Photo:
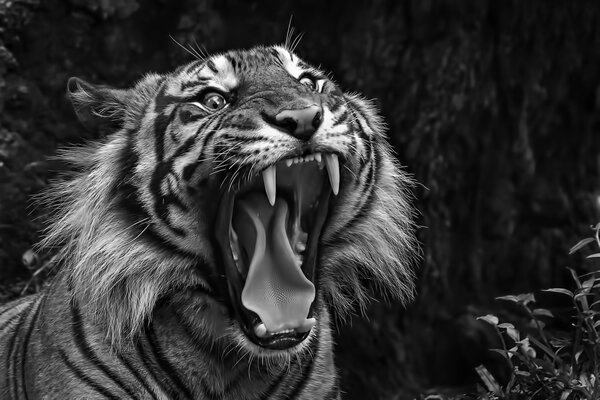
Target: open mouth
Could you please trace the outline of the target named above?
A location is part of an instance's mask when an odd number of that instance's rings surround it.
[[[340,176],[338,157],[334,154],[311,153],[300,157],[288,158],[270,166],[235,192],[226,192],[222,196],[217,217],[216,235],[227,277],[230,299],[241,327],[248,338],[259,346],[271,349],[286,349],[296,345],[304,340],[316,323],[313,312],[316,289],[314,283],[319,240],[327,216],[331,192],[337,194],[339,190]]]

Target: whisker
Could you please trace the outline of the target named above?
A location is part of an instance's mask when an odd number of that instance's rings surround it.
[[[191,51],[186,47],[179,42],[171,35],[168,36],[171,38],[172,42],[173,41],[180,47],[195,58],[201,61],[203,61],[201,57],[196,53]]]

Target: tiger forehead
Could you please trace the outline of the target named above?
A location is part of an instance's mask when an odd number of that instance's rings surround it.
[[[188,81],[187,88],[196,85],[201,86],[209,84],[220,88],[226,91],[235,89],[241,81],[250,77],[263,77],[268,74],[275,75],[282,72],[286,72],[293,77],[297,78],[310,67],[295,55],[284,48],[279,46],[264,48],[256,48],[251,50],[233,51],[213,56],[201,62],[193,63],[185,69],[183,74],[180,78]]]

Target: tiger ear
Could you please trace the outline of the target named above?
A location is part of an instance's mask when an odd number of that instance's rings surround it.
[[[67,88],[69,97],[78,118],[85,127],[91,130],[102,133],[109,132],[113,132],[119,129],[123,126],[130,91],[111,88],[107,86],[94,85],[76,77],[71,77],[68,81]]]

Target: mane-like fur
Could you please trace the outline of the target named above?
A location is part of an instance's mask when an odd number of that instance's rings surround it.
[[[373,135],[373,141],[378,153],[377,182],[367,213],[350,225],[343,223],[348,220],[343,215],[353,215],[352,211],[364,204],[368,199],[354,199],[347,204],[342,203],[331,218],[330,226],[324,236],[324,251],[331,256],[322,260],[323,276],[330,279],[323,280],[325,292],[338,317],[343,319],[357,307],[364,313],[370,300],[373,289],[387,300],[394,300],[406,303],[414,297],[414,277],[413,267],[420,256],[420,248],[415,235],[415,210],[411,203],[413,196],[411,191],[415,183],[411,177],[403,171],[395,159],[385,136],[386,128],[373,103],[356,94],[347,94],[346,99],[355,119],[365,130]]]
[[[48,228],[39,246],[46,248],[59,248],[57,263],[61,269],[60,273],[66,275],[74,297],[96,321],[106,326],[108,338],[114,346],[118,347],[124,339],[133,337],[151,315],[159,297],[176,287],[189,283],[189,277],[172,273],[194,267],[190,260],[146,241],[138,240],[140,233],[147,229],[148,221],[137,221],[137,227],[126,224],[127,218],[120,209],[113,191],[119,183],[114,180],[120,175],[118,157],[127,142],[124,136],[117,134],[106,143],[63,151],[61,158],[79,170],[69,180],[53,183],[42,200],[53,209]]]

